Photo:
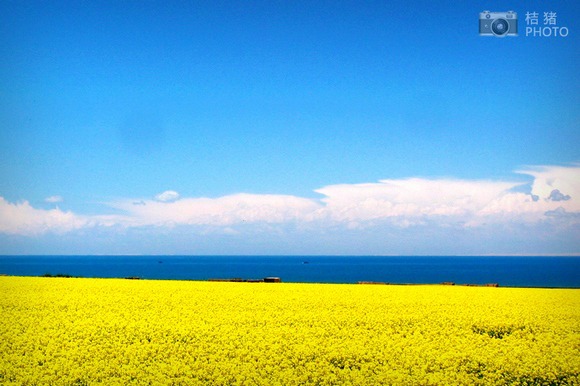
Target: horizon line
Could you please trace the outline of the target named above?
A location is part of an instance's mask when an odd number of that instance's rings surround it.
[[[205,257],[580,257],[580,252],[578,253],[548,253],[528,254],[524,253],[498,254],[494,253],[490,254],[417,254],[413,255],[409,254],[262,254],[264,253],[256,254],[180,254],[176,253],[172,254],[126,254],[116,254],[112,253],[94,254],[83,254],[85,253],[73,254],[70,253],[62,254],[0,254],[0,257],[18,256],[27,257],[35,256],[40,257],[62,256],[63,257],[72,256],[95,257],[99,256],[106,257],[112,257],[116,256],[121,257],[139,257],[174,256]]]

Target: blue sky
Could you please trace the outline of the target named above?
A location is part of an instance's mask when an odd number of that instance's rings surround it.
[[[571,1],[527,1],[413,2],[107,2],[0,2],[0,253],[352,254],[580,254],[580,150],[579,40],[578,5]],[[519,36],[502,38],[478,36],[478,15],[482,10],[519,12]],[[568,37],[526,37],[525,12],[539,12],[556,11],[558,27],[568,27]]]

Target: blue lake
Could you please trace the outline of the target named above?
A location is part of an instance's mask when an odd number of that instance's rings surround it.
[[[497,283],[501,286],[536,287],[571,287],[580,288],[580,257],[480,257],[408,256],[386,257],[362,256],[0,256],[0,274],[28,276],[38,276],[48,273],[87,277],[100,277],[107,278],[136,276],[147,279],[205,280],[212,278],[229,278],[258,279],[270,276],[276,276],[287,282],[354,283],[361,281],[374,281],[394,283],[429,283],[452,282],[460,284],[474,284]]]

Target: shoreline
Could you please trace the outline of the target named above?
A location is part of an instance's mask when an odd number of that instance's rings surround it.
[[[429,286],[452,287],[491,288],[548,289],[557,289],[580,290],[580,287],[534,286],[518,286],[502,285],[499,283],[460,283],[450,282],[428,283],[385,282],[369,281],[345,282],[313,282],[285,281],[278,277],[274,277],[259,279],[225,278],[195,279],[154,278],[133,276],[123,277],[98,277],[76,276],[65,274],[23,275],[12,275],[0,273],[0,279],[3,277],[26,278],[61,279],[82,279],[113,280],[152,281],[183,282],[229,283],[243,283],[254,284],[258,283],[271,284],[294,284],[317,285],[354,285],[358,286],[362,285],[367,286]],[[263,279],[275,279],[279,281],[270,280],[266,281]]]

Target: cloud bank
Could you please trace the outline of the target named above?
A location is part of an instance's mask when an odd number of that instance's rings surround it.
[[[35,236],[48,232],[61,234],[80,229],[90,225],[91,221],[87,218],[75,214],[71,212],[67,212],[57,209],[46,210],[33,208],[26,200],[18,203],[10,203],[0,196],[0,233],[16,235]]]
[[[338,229],[347,232],[357,230],[375,231],[376,237],[386,237],[390,230],[411,230],[419,227],[424,234],[447,229],[471,230],[494,226],[509,230],[515,227],[558,228],[568,229],[580,226],[580,165],[565,166],[535,166],[516,171],[533,179],[527,183],[511,181],[409,178],[405,179],[386,179],[375,183],[330,185],[314,190],[323,197],[317,199],[287,195],[253,194],[242,193],[213,198],[195,198],[181,197],[177,191],[168,190],[156,195],[153,199],[129,198],[106,203],[111,211],[98,216],[84,216],[57,208],[48,210],[34,208],[26,201],[11,203],[0,197],[0,233],[33,237],[46,233],[64,234],[86,228],[133,229],[146,229],[150,232],[169,232],[173,229],[191,227],[193,233],[220,232],[225,234],[254,233],[271,233],[273,238],[289,229],[315,232],[319,234]],[[421,237],[419,232],[415,232],[413,237]]]
[[[177,201],[143,200],[125,200],[109,203],[111,207],[121,210],[127,214],[119,221],[129,226],[148,226],[201,225],[224,226],[242,223],[279,223],[311,219],[313,214],[322,206],[314,200],[292,196],[278,195],[237,194],[214,198],[184,198]]]

